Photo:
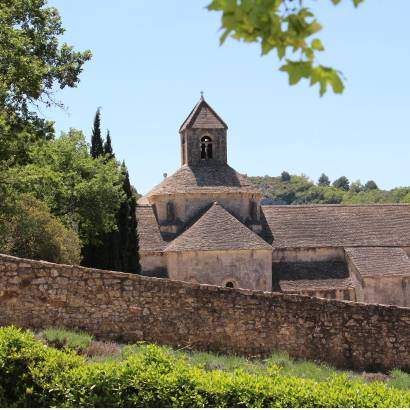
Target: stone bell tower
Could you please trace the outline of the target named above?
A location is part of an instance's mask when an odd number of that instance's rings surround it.
[[[201,98],[180,128],[181,148],[181,165],[187,165],[191,167],[207,166],[212,165],[227,165],[227,125],[210,106],[205,100],[201,92]]]

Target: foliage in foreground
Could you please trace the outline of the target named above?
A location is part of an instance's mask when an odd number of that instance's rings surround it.
[[[165,349],[154,345],[141,346],[138,354],[130,354],[118,363],[110,361],[101,363],[89,362],[71,351],[61,351],[48,347],[35,339],[29,332],[18,330],[13,327],[0,328],[0,406],[5,407],[13,406],[101,407],[259,407],[407,407],[410,403],[410,393],[390,388],[379,382],[364,384],[344,376],[335,375],[322,382],[280,375],[276,366],[272,366],[268,375],[255,375],[239,370],[229,372],[218,370],[209,371],[191,364],[183,356],[175,357]]]
[[[281,65],[280,71],[288,73],[290,86],[296,84],[303,78],[308,79],[311,85],[320,84],[319,92],[322,97],[330,85],[335,93],[342,93],[344,88],[341,71],[319,64],[316,56],[325,49],[318,35],[322,28],[313,12],[312,2],[301,0],[297,1],[277,0],[212,0],[208,6],[208,10],[222,12],[221,24],[222,34],[219,42],[223,44],[228,37],[249,43],[260,43],[262,56],[276,50],[279,61],[287,63]],[[352,4],[356,7],[365,0],[353,0]],[[335,6],[342,0],[330,0]]]

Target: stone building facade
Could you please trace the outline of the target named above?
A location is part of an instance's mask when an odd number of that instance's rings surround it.
[[[181,166],[174,174],[166,178],[138,201],[137,211],[142,269],[144,274],[191,282],[231,287],[292,293],[336,299],[410,306],[410,205],[325,205],[289,206],[262,205],[262,194],[249,180],[227,164],[227,125],[202,97],[180,127]]]

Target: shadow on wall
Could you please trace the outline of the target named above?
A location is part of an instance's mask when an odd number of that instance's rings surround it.
[[[140,274],[143,276],[150,277],[163,278],[167,279],[169,278],[168,273],[166,269],[161,267],[154,270],[144,271]]]

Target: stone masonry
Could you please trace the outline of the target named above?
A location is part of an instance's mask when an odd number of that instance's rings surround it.
[[[410,309],[391,306],[371,305],[315,298],[307,296],[234,289],[125,274],[16,258],[0,254],[0,325],[15,324],[22,327],[39,328],[54,326],[85,330],[98,337],[132,342],[142,340],[175,346],[220,352],[250,355],[266,355],[273,351],[286,351],[293,357],[324,361],[339,367],[370,370],[399,368],[410,369]]]

